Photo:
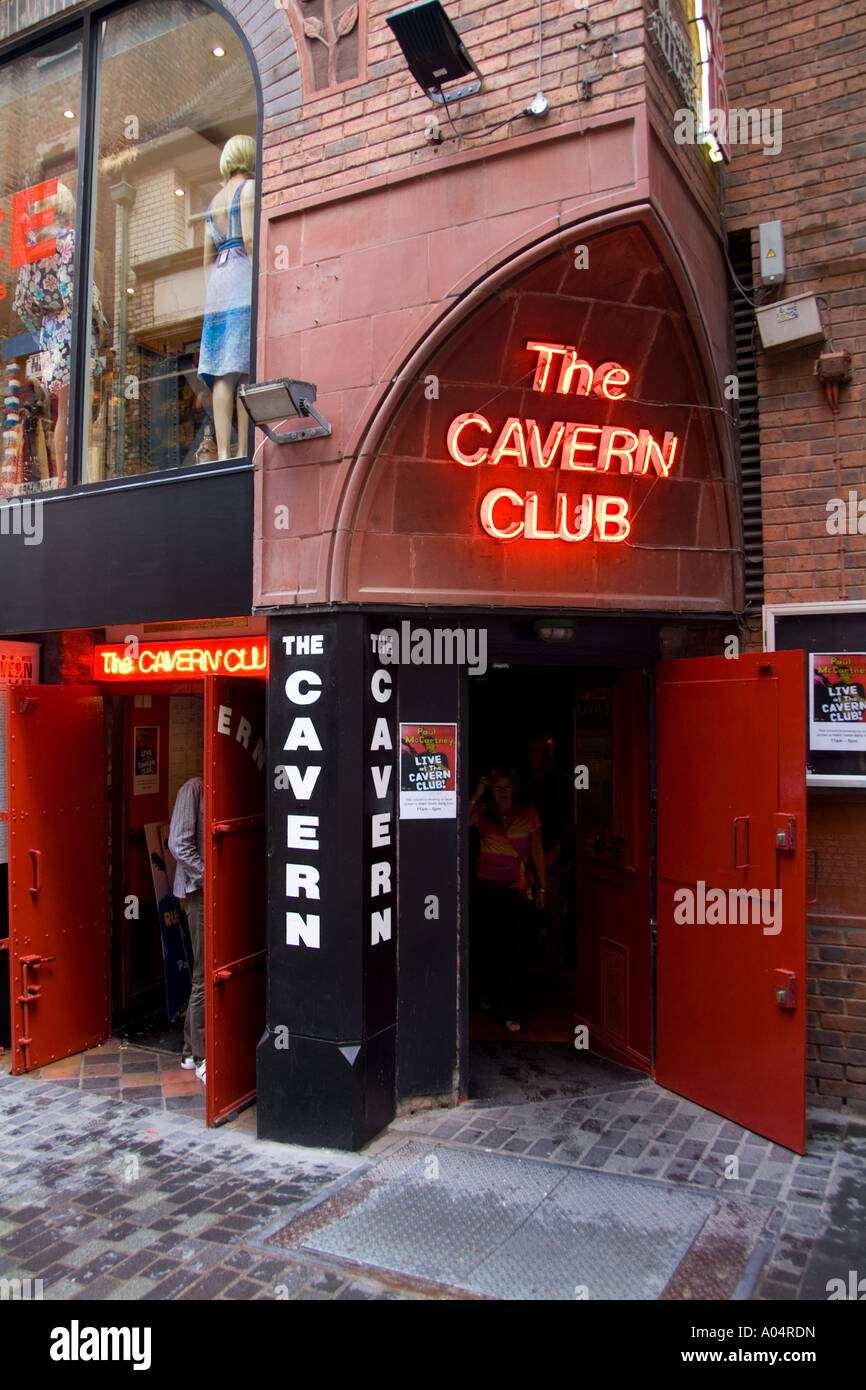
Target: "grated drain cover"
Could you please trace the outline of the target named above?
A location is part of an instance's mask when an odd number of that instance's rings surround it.
[[[337,1203],[329,1202],[271,1238],[274,1243],[383,1269],[498,1299],[570,1300],[576,1298],[654,1301],[661,1296],[705,1226],[719,1234],[736,1228],[736,1238],[728,1242],[726,1287],[720,1288],[695,1264],[692,1280],[679,1273],[677,1297],[729,1297],[767,1218],[768,1207],[674,1185],[566,1167],[523,1158],[412,1143],[380,1161],[358,1184],[345,1186]]]

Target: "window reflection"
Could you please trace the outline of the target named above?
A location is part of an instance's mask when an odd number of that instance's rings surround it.
[[[102,307],[110,326],[90,427],[84,481],[91,481],[196,465],[247,453],[246,417],[236,406],[235,388],[249,370],[257,114],[255,91],[247,55],[233,30],[205,6],[190,0],[153,0],[112,15],[104,25],[95,212],[94,283],[103,275]]]
[[[72,300],[75,276],[75,192],[77,181],[82,52],[80,42],[66,36],[0,68],[0,356],[2,360],[3,424],[0,493],[5,497],[55,489],[66,485],[67,434],[71,357]],[[104,322],[98,292],[94,294],[93,359],[95,372]]]

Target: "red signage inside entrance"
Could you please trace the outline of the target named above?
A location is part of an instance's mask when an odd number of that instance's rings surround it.
[[[180,678],[202,679],[208,675],[266,676],[268,668],[268,646],[266,637],[249,638],[188,640],[162,643],[130,642],[126,644],[99,645],[94,648],[93,678],[100,683],[144,678],[150,680],[174,680]]]

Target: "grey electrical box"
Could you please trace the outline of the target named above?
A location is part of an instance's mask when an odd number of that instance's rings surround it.
[[[762,345],[766,349],[778,349],[802,346],[815,342],[823,341],[825,337],[816,296],[807,294],[775,302],[758,308],[756,314]]]
[[[768,285],[780,284],[784,281],[786,270],[783,225],[781,219],[760,224],[759,229],[760,273],[763,284]]]

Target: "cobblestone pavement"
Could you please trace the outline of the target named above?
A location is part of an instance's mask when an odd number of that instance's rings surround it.
[[[759,1299],[826,1299],[826,1280],[866,1272],[866,1122],[832,1112],[813,1116],[807,1156],[792,1154],[624,1070],[617,1073],[607,1063],[582,1094],[424,1111],[400,1118],[362,1156],[260,1143],[244,1130],[205,1130],[192,1118],[34,1078],[0,1075],[0,1277],[42,1279],[46,1299],[411,1299],[464,1297],[459,1291],[404,1277],[396,1260],[390,1272],[307,1255],[279,1237],[293,1217],[326,1198],[351,1200],[359,1179],[407,1143],[526,1157],[538,1162],[629,1176],[651,1184],[751,1197],[773,1206],[765,1237],[754,1253],[746,1295]]]
[[[0,1278],[41,1279],[44,1299],[77,1300],[406,1299],[443,1296],[418,1284],[292,1258],[254,1243],[260,1233],[366,1166],[353,1155],[260,1143],[246,1133],[203,1130],[195,1119],[71,1090],[58,1084],[0,1074]]]

